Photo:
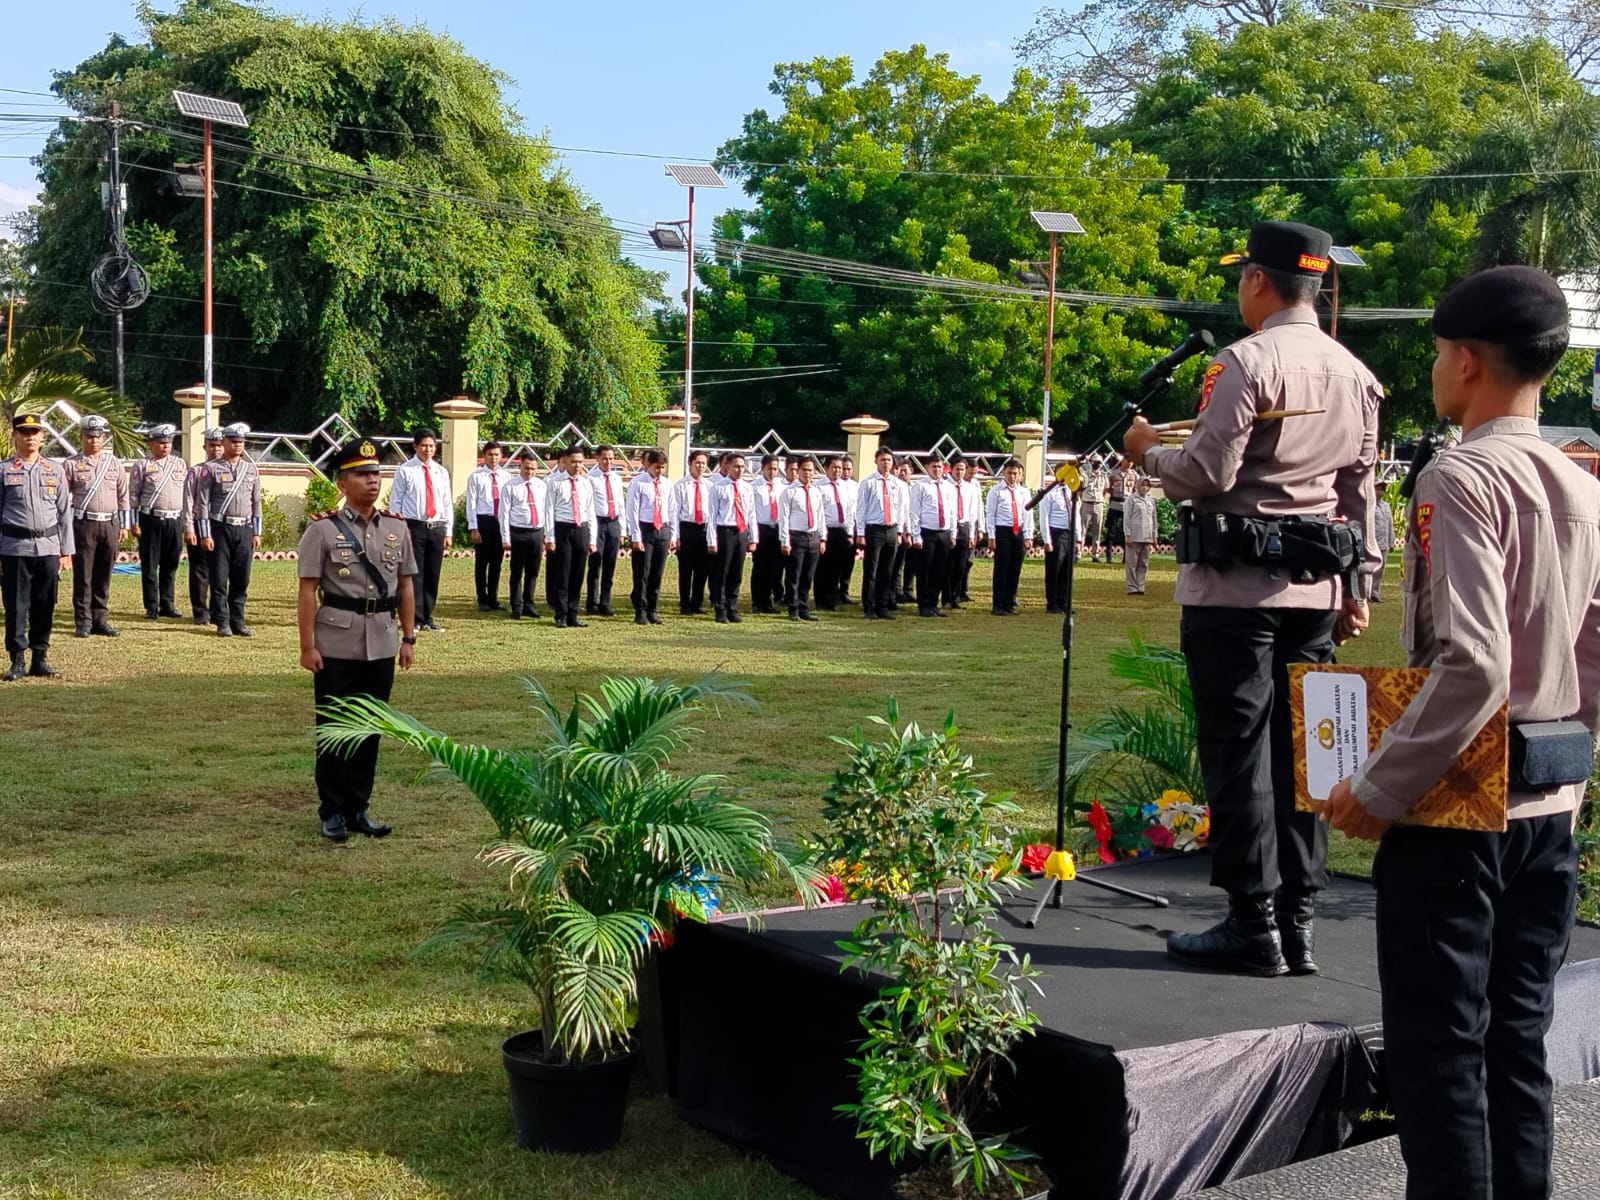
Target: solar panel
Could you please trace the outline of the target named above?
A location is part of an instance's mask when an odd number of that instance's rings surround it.
[[[1032,211],[1031,215],[1041,229],[1047,232],[1078,234],[1085,233],[1084,228],[1074,214],[1063,212]]]
[[[1353,267],[1365,267],[1366,263],[1362,257],[1352,248],[1340,246],[1333,246],[1330,251],[1330,257],[1332,261],[1342,266]]]
[[[706,164],[690,164],[668,163],[666,169],[680,185],[688,187],[726,187],[726,183],[712,165]]]
[[[172,98],[180,113],[187,117],[243,128],[247,128],[249,124],[242,106],[236,102],[201,95],[174,89]]]

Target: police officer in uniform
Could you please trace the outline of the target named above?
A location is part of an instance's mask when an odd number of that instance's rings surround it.
[[[1087,545],[1093,563],[1099,560],[1100,547],[1105,531],[1105,506],[1108,483],[1107,475],[1100,459],[1092,455],[1086,459],[1083,483],[1079,499],[1082,528],[1079,535]]]
[[[323,705],[330,699],[365,695],[385,702],[390,698],[397,659],[401,670],[411,667],[416,639],[414,589],[417,563],[406,520],[375,508],[383,482],[375,445],[358,438],[344,445],[333,459],[343,503],[336,510],[313,517],[299,542],[297,616],[301,666],[313,673],[317,725],[325,724]],[[342,844],[353,831],[373,838],[389,834],[390,826],[373,822],[366,812],[375,776],[379,737],[375,734],[348,748],[317,747],[315,769],[322,837]]]
[[[183,535],[187,550],[189,573],[189,589],[194,625],[207,625],[210,620],[211,598],[210,575],[210,555],[201,548],[195,524],[196,498],[200,473],[199,464],[190,468],[184,485]],[[211,462],[222,456],[223,447],[221,427],[212,427],[203,432],[203,462]]]
[[[1462,429],[1465,437],[1419,470],[1407,522],[1402,638],[1409,666],[1428,668],[1428,680],[1352,779],[1338,784],[1325,805],[1334,826],[1355,837],[1382,837],[1374,864],[1382,1011],[1391,1099],[1408,1174],[1407,1200],[1550,1197],[1553,1127],[1544,1039],[1552,1020],[1554,983],[1573,925],[1576,879],[1573,821],[1590,771],[1600,706],[1600,484],[1539,437],[1539,390],[1568,346],[1568,309],[1562,290],[1547,274],[1521,266],[1495,268],[1467,278],[1440,299],[1433,320],[1437,355],[1432,374],[1436,412]],[[1501,704],[1508,704],[1512,743],[1506,829],[1489,833],[1405,824],[1411,805],[1441,778]]]
[[[151,455],[132,464],[128,492],[133,509],[132,530],[139,548],[142,592],[145,619],[181,616],[175,606],[175,577],[184,542],[183,522],[189,469],[183,460],[171,453],[176,426],[160,423],[147,432]]]
[[[78,424],[82,448],[64,461],[71,489],[74,518],[73,597],[75,623],[74,637],[118,637],[118,631],[109,624],[109,587],[117,549],[124,530],[131,524],[128,479],[121,462],[105,444],[111,425],[103,416],[88,415]]]
[[[243,451],[249,427],[239,422],[223,428],[223,455],[202,465],[196,487],[196,527],[202,546],[211,556],[212,620],[220,637],[253,636],[244,619],[254,549],[260,549],[262,522],[261,486],[257,468]]]
[[[1332,243],[1328,233],[1302,224],[1270,221],[1252,227],[1246,253],[1223,260],[1244,263],[1237,290],[1240,313],[1253,334],[1222,351],[1205,369],[1196,425],[1183,446],[1158,447],[1159,433],[1137,417],[1123,440],[1132,463],[1159,477],[1168,499],[1189,500],[1178,533],[1180,632],[1196,713],[1199,757],[1211,812],[1211,882],[1229,893],[1229,916],[1204,933],[1173,932],[1168,953],[1194,964],[1267,976],[1316,971],[1311,941],[1315,894],[1325,885],[1326,829],[1310,813],[1295,813],[1287,664],[1331,661],[1335,645],[1367,625],[1366,584],[1377,563],[1372,524],[1380,385],[1366,366],[1320,329],[1314,307]],[[1274,409],[1325,409],[1320,415],[1256,422],[1256,413]]]
[[[52,677],[60,674],[46,663],[60,570],[68,566],[75,548],[67,471],[39,454],[46,427],[36,413],[18,413],[13,419],[14,454],[0,465],[0,601],[4,604],[9,668],[0,679],[16,682],[25,675]],[[23,650],[32,649],[31,663],[24,672]]]

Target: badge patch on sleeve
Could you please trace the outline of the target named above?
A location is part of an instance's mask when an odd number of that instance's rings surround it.
[[[1208,405],[1216,382],[1225,369],[1225,364],[1217,361],[1208,365],[1203,374],[1197,413],[1204,411]]]
[[[1419,550],[1427,572],[1431,576],[1430,530],[1431,520],[1434,507],[1431,503],[1419,503],[1416,507],[1415,524]]]

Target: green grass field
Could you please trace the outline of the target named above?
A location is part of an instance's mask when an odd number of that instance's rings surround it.
[[[457,899],[494,885],[473,856],[493,828],[471,799],[445,782],[418,779],[419,759],[385,746],[372,812],[397,827],[390,839],[333,847],[318,839],[311,777],[310,680],[297,666],[292,563],[257,563],[249,610],[256,638],[219,641],[206,627],[142,620],[136,577],[116,576],[112,596],[119,641],[71,639],[65,586],[52,659],[67,678],[4,687],[6,770],[0,800],[0,1195],[38,1197],[648,1198],[652,1200],[807,1197],[808,1191],[677,1121],[667,1101],[637,1092],[621,1146],[578,1161],[529,1155],[512,1142],[497,1043],[532,1022],[521,993],[478,983],[464,957],[410,953]],[[864,622],[856,612],[802,627],[774,617],[723,627],[704,617],[641,629],[622,616],[572,631],[475,612],[468,560],[448,562],[438,618],[448,631],[422,637],[415,669],[396,685],[396,705],[464,739],[521,743],[527,714],[515,676],[535,675],[562,698],[611,674],[687,675],[717,668],[748,681],[762,708],[713,720],[692,768],[723,772],[749,801],[809,830],[840,748],[829,741],[899,697],[902,714],[930,723],[955,710],[964,743],[997,789],[1015,790],[1034,832],[1049,828],[1060,662],[1060,619],[1044,614],[1038,560],[1024,571],[1025,617],[995,620],[978,604],[945,621]],[[1082,722],[1116,694],[1105,674],[1105,652],[1136,628],[1147,640],[1176,644],[1171,559],[1153,564],[1149,597],[1124,597],[1120,569],[1086,565],[1080,574],[1072,715]],[[1398,607],[1391,599],[1344,661],[1396,663]],[[1335,862],[1359,867],[1365,852],[1339,845]],[[987,563],[978,563],[972,591],[987,597]]]

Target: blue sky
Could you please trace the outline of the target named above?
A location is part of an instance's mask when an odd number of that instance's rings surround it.
[[[555,146],[706,158],[739,129],[742,114],[774,101],[766,90],[774,63],[845,54],[863,72],[883,50],[919,43],[949,53],[955,68],[982,76],[989,91],[1004,91],[1015,64],[1011,45],[1028,28],[1042,0],[918,0],[819,0],[780,4],[765,0],[707,0],[683,7],[651,2],[494,4],[481,0],[377,0],[373,4],[278,2],[274,10],[343,18],[354,12],[371,19],[388,16],[450,34],[475,56],[512,77],[508,95],[530,131],[546,130]],[[8,5],[5,36],[0,39],[0,88],[46,92],[53,69],[72,66],[102,47],[112,31],[133,37],[138,29],[132,0],[65,0],[59,5],[19,3]],[[575,180],[617,220],[644,222],[681,217],[685,196],[654,159],[570,152],[564,159]],[[27,202],[38,185],[33,167],[22,157],[0,157],[0,219]],[[0,124],[0,156],[34,155],[43,136]],[[44,98],[0,92],[0,112],[48,112]],[[725,198],[697,190],[696,224],[742,198],[731,190]]]

